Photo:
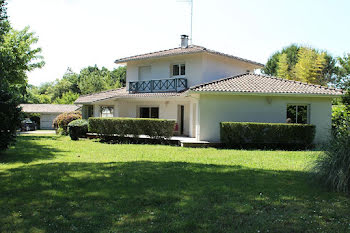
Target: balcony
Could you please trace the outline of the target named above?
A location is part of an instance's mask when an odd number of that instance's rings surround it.
[[[187,79],[185,78],[173,78],[169,79],[152,80],[140,81],[133,81],[129,82],[129,92],[132,93],[142,93],[163,92],[179,92],[184,90],[187,89]]]

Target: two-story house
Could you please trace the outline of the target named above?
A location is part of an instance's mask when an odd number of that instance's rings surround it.
[[[83,117],[87,118],[91,116],[100,117],[126,117],[176,119],[177,125],[176,131],[179,135],[183,135],[206,141],[215,142],[220,141],[220,132],[219,123],[223,121],[249,122],[302,123],[316,124],[316,132],[315,143],[321,142],[329,136],[331,125],[331,100],[343,94],[341,90],[268,76],[255,74],[255,70],[263,67],[264,65],[256,62],[193,45],[188,45],[188,37],[184,34],[181,38],[181,47],[118,59],[114,63],[127,66],[127,87],[83,96],[77,99],[75,104],[83,104]]]

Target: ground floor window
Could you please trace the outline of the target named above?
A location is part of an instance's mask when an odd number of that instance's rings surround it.
[[[83,117],[84,119],[88,119],[89,117],[93,117],[93,109],[94,111],[93,105],[84,105],[83,108]]]
[[[110,106],[101,106],[101,117],[113,117],[114,115],[114,107]]]
[[[304,105],[291,104],[287,105],[287,123],[291,123],[308,124],[309,122],[309,105]]]
[[[140,118],[159,118],[159,107],[140,107],[140,111],[139,114]]]

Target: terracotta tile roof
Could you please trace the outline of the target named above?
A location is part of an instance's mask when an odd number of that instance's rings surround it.
[[[249,73],[226,78],[218,80],[195,86],[190,88],[191,91],[200,92],[229,92],[248,93],[291,94],[300,94],[323,95],[334,95],[336,96],[344,94],[342,90],[323,86],[304,83],[296,81],[288,80],[271,76],[252,74]]]
[[[149,53],[138,55],[122,58],[115,60],[115,63],[124,63],[130,61],[140,60],[144,59],[155,58],[170,56],[179,55],[189,54],[202,53],[207,53],[219,55],[249,63],[260,67],[264,67],[264,65],[260,63],[238,57],[231,55],[208,49],[204,47],[195,45],[192,45],[186,48],[181,48],[181,47],[165,50]]]
[[[21,104],[22,110],[23,112],[32,113],[57,113],[70,112],[78,110],[80,107],[81,106],[74,105],[54,104]]]
[[[129,91],[127,91],[125,87],[123,88],[122,88],[95,93],[87,95],[83,95],[78,98],[75,102],[75,104],[83,104],[96,102],[113,98],[133,98],[152,97],[169,97],[180,96],[184,94],[184,92],[169,92],[149,93],[129,93]]]

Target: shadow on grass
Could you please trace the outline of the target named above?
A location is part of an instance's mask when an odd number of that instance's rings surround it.
[[[167,162],[154,162],[141,161],[137,162],[113,163],[56,163],[25,166],[0,173],[0,232],[147,232],[258,232],[339,232],[346,232],[349,228],[349,199],[342,195],[325,191],[308,183],[308,173],[288,171],[253,170],[238,166],[225,166]]]
[[[32,136],[26,135],[17,137],[15,147],[10,150],[4,151],[2,155],[0,152],[0,163],[13,163],[18,162],[29,163],[35,161],[35,160],[52,159],[56,156],[58,152],[63,152],[53,147],[40,144],[40,140],[53,140],[53,141],[57,140],[57,136],[44,136],[34,135]]]

